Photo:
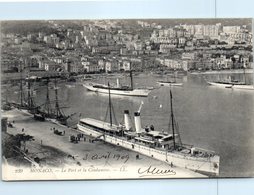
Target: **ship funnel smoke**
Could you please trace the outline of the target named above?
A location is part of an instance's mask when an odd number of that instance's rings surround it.
[[[141,133],[141,121],[140,112],[134,112],[134,116],[135,128],[137,133]]]
[[[130,130],[131,128],[131,123],[130,119],[129,110],[124,110],[124,122],[126,130]]]

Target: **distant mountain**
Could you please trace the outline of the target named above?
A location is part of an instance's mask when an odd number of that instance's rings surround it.
[[[55,28],[54,24],[59,25],[65,28],[65,29],[69,28],[78,30],[82,30],[82,26],[86,24],[93,24],[95,20],[34,20],[30,21],[1,21],[2,33],[14,33],[24,35],[26,35],[30,33],[34,33],[43,32],[47,34],[57,33],[57,29]],[[109,21],[117,21],[118,25],[122,26],[123,28],[134,29],[141,28],[137,24],[137,20],[145,21],[149,23],[155,23],[163,26],[164,27],[171,27],[182,24],[190,24],[194,25],[199,24],[209,25],[220,23],[224,26],[233,25],[231,26],[237,25],[241,26],[245,24],[250,31],[252,28],[252,19],[248,18],[221,18],[213,19],[206,18],[202,19],[125,19],[118,19],[113,19]],[[104,20],[99,20],[102,21]]]

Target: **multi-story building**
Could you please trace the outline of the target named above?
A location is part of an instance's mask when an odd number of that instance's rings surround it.
[[[130,71],[131,69],[131,62],[126,60],[125,59],[122,63],[122,69],[125,71]]]
[[[106,65],[105,59],[99,59],[98,62],[99,70],[101,71],[105,71],[105,63]]]
[[[196,56],[194,52],[193,53],[189,53],[185,52],[186,53],[182,53],[182,60],[194,60]]]
[[[194,25],[195,37],[200,38],[202,38],[204,34],[204,25],[200,24],[201,25]]]
[[[116,60],[107,60],[105,64],[105,71],[108,72],[114,72],[119,70],[119,66]]]
[[[203,33],[204,33],[203,35],[213,39],[218,39],[219,37],[219,27],[221,26],[217,25],[204,25],[204,29]]]
[[[52,61],[45,61],[44,66],[45,70],[48,71],[57,71],[60,67],[61,69],[61,66]]]
[[[51,36],[44,36],[43,41],[48,44],[53,44],[53,41]]]
[[[224,33],[230,33],[228,34],[235,33],[239,33],[241,28],[240,26],[224,26],[223,25],[222,30]]]
[[[160,47],[159,52],[162,53],[166,53],[164,54],[169,53],[177,47],[177,44],[160,44]]]
[[[140,41],[136,41],[138,42],[134,42],[134,43],[133,46],[134,44],[134,49],[140,51],[143,49],[143,43]]]

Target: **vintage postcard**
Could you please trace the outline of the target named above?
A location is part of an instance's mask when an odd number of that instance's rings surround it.
[[[62,180],[85,179],[135,179],[158,178],[191,178],[250,177],[254,176],[254,126],[253,47],[252,19],[230,19],[157,19],[105,20],[52,20],[30,21],[0,21],[1,93],[1,136],[3,180]]]

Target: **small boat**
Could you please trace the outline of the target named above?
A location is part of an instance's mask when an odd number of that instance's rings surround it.
[[[184,83],[180,83],[172,81],[157,81],[157,83],[161,86],[182,86],[183,84]]]
[[[245,85],[233,85],[232,87],[233,89],[237,89],[250,90],[254,90],[254,86],[253,85],[249,85],[243,84]]]
[[[35,113],[34,115],[34,119],[40,121],[45,121],[45,116],[44,115],[39,113]]]
[[[212,81],[207,81],[208,84],[214,86],[222,88],[232,88],[233,84],[228,82],[219,81],[215,81],[211,82]]]
[[[85,75],[83,78],[83,80],[90,80],[95,79],[90,75]]]
[[[68,88],[74,88],[76,86],[74,85],[66,84],[65,86]]]

